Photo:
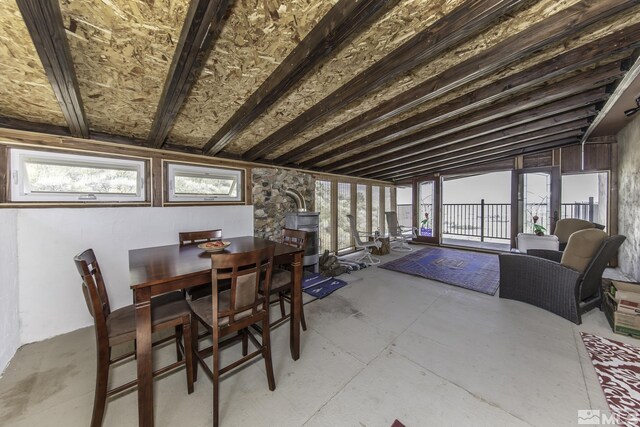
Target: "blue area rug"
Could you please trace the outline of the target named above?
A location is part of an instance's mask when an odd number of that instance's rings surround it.
[[[499,286],[499,263],[497,255],[444,248],[426,248],[411,253],[403,257],[379,266],[381,268],[422,277],[461,287],[494,296]]]
[[[302,285],[302,290],[309,295],[321,299],[327,296],[336,290],[341,288],[347,285],[347,282],[331,277],[326,277],[316,273],[311,274],[311,275],[304,277]]]

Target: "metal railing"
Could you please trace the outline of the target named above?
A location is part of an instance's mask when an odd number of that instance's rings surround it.
[[[599,222],[598,213],[598,204],[594,202],[594,198],[590,196],[588,202],[563,203],[561,207],[561,218],[577,218],[594,222]]]
[[[443,204],[442,209],[442,233],[449,235],[476,237],[483,241],[487,238],[509,240],[511,232],[510,228],[511,218],[511,204],[505,204],[485,203],[483,198],[479,204]]]

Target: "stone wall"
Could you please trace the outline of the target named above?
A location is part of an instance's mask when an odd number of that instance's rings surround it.
[[[313,209],[315,186],[315,180],[311,175],[297,171],[275,168],[254,168],[252,172],[252,183],[253,189],[252,193],[254,209],[254,232],[256,237],[275,239],[279,237],[285,225],[285,213],[296,211],[296,206],[294,202],[285,192],[288,187],[298,190],[304,197],[308,211]]]
[[[640,280],[640,215],[637,215],[640,211],[640,113],[636,118],[617,135],[619,155],[619,201],[618,205],[619,219],[619,233],[627,237],[619,253],[619,264],[622,271],[636,280]]]

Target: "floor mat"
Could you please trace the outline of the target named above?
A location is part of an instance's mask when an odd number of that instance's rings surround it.
[[[461,287],[494,296],[499,286],[499,264],[498,255],[445,248],[439,248],[433,247],[413,252],[401,258],[391,261],[379,266],[381,268],[422,277]]]
[[[303,292],[316,298],[321,299],[327,296],[333,292],[347,285],[347,282],[333,277],[326,277],[316,273],[304,277],[302,287]]]
[[[618,425],[628,427],[636,427],[640,425],[640,348],[587,333],[581,333],[582,340],[589,354],[612,415]],[[584,411],[589,412],[588,416],[595,417],[602,417],[597,411]]]

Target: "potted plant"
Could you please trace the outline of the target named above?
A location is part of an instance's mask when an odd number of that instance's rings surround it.
[[[420,235],[423,236],[428,237],[432,237],[433,233],[432,229],[429,225],[430,220],[429,217],[429,213],[425,211],[425,218],[421,221],[420,230]]]

